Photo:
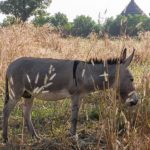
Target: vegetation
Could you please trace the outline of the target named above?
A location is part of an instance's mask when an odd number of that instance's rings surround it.
[[[50,18],[51,20],[50,14],[45,11],[46,10],[37,9],[34,14],[34,20],[33,18],[32,23],[36,26],[42,26],[46,24],[49,24],[50,22]]]
[[[46,23],[53,25],[57,29],[61,29],[62,32],[67,34],[68,35],[76,36],[87,37],[92,32],[98,33],[96,34],[99,36],[104,36],[102,35],[107,34],[110,36],[120,36],[124,35],[131,36],[138,36],[139,33],[142,32],[150,31],[150,18],[146,16],[136,15],[132,15],[124,16],[120,15],[115,19],[112,17],[108,18],[103,24],[97,23],[93,20],[92,19],[91,17],[82,15],[81,16],[77,16],[72,23],[69,23],[66,15],[61,13],[56,13],[54,16],[50,17],[49,18],[47,14],[41,17],[44,18],[44,21],[43,21],[36,17],[35,20],[39,20],[39,22],[34,21],[35,26],[36,24],[40,24],[43,25]]]
[[[16,18],[13,16],[6,16],[8,17],[4,18],[3,22],[1,24],[2,27],[5,27],[10,26],[17,23]]]
[[[134,76],[137,91],[138,91],[140,101],[136,107],[130,108],[126,107],[122,102],[115,100],[114,91],[110,90],[92,93],[83,99],[80,110],[78,128],[79,140],[76,142],[71,139],[67,136],[70,123],[70,100],[66,99],[61,101],[53,102],[45,102],[36,99],[34,102],[32,117],[33,115],[33,122],[38,132],[43,139],[44,140],[38,141],[32,140],[28,132],[22,117],[22,109],[23,101],[20,101],[10,117],[9,124],[9,129],[10,143],[6,145],[0,144],[0,149],[60,149],[64,150],[77,149],[108,149],[112,150],[121,149],[137,149],[141,150],[150,149],[150,102],[150,37],[150,33],[140,33],[137,39],[122,37],[115,39],[110,39],[107,37],[98,40],[96,34],[91,34],[88,39],[77,37],[63,38],[58,34],[53,32],[53,29],[47,26],[39,27],[35,27],[30,24],[25,24],[21,25],[15,25],[0,29],[0,64],[1,68],[0,77],[0,96],[1,94],[0,111],[2,116],[5,74],[8,64],[17,58],[22,56],[45,57],[86,60],[92,57],[96,57],[104,59],[118,57],[122,48],[126,46],[131,52],[134,46],[136,53],[134,59],[130,68]],[[2,117],[0,117],[0,122],[2,121]],[[0,130],[0,139],[2,140]]]
[[[0,12],[7,15],[12,15],[16,19],[24,22],[27,21],[28,18],[33,15],[33,14],[36,9],[40,9],[42,10],[48,7],[51,2],[51,0],[4,0],[6,1],[1,1],[0,4]]]
[[[57,13],[53,16],[51,17],[50,22],[52,25],[58,28],[62,28],[68,23],[68,19],[66,15],[62,13],[59,12]]]
[[[105,30],[108,33],[112,36],[128,35],[131,36],[137,36],[139,32],[148,31],[149,31],[150,23],[150,18],[146,16],[138,15],[132,15],[124,16],[118,15],[116,19],[110,18],[107,19],[104,26]]]
[[[2,24],[0,25],[4,27],[14,24],[28,21],[28,18],[32,16],[34,18],[30,21],[36,26],[42,26],[46,24],[50,26],[54,26],[55,27],[57,31],[62,32],[62,34],[67,35],[86,37],[92,32],[94,32],[98,34],[98,36],[104,36],[106,33],[111,36],[120,36],[124,35],[131,36],[138,36],[139,32],[150,31],[150,19],[148,16],[144,15],[130,15],[126,16],[118,15],[115,19],[112,17],[106,19],[105,22],[100,24],[100,20],[97,24],[91,17],[82,15],[75,18],[73,22],[68,22],[68,17],[64,14],[59,12],[52,16],[46,11],[46,8],[50,5],[51,1],[52,0],[36,0],[38,1],[32,0],[6,0],[0,2],[0,12],[7,15]]]
[[[95,23],[92,19],[92,18],[87,16],[87,17],[83,15],[79,16],[74,19],[74,25],[72,30],[74,31],[72,31],[73,35],[77,36],[81,36],[86,37],[94,30]]]

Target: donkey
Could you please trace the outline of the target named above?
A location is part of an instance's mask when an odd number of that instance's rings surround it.
[[[137,104],[138,100],[133,81],[133,77],[128,68],[133,58],[135,50],[134,49],[132,53],[127,59],[126,56],[127,50],[123,49],[120,58],[113,59],[109,59],[105,61],[99,60],[91,60],[86,62],[77,60],[65,60],[46,58],[41,58],[23,57],[16,60],[10,64],[8,68],[6,73],[5,94],[5,101],[3,111],[3,137],[5,144],[8,140],[8,120],[11,112],[19,100],[23,97],[24,101],[23,112],[25,121],[28,129],[32,136],[38,139],[39,138],[36,132],[32,123],[31,117],[31,113],[33,101],[34,98],[50,101],[54,100],[54,101],[66,98],[71,98],[71,124],[70,133],[72,136],[76,135],[76,131],[78,114],[80,103],[81,98],[86,94],[90,92],[94,92],[96,89],[103,90],[105,85],[108,83],[110,88],[113,88],[116,82],[117,69],[119,65],[119,81],[118,92],[127,105],[132,106]]]

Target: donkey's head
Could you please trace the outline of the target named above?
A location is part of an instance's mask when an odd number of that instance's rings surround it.
[[[132,75],[128,69],[128,67],[130,64],[133,58],[135,50],[134,49],[132,53],[127,59],[126,57],[127,49],[124,49],[121,54],[121,58],[122,62],[120,66],[120,80],[119,85],[120,95],[127,105],[130,106],[136,105],[138,101],[137,92],[136,94],[134,83],[134,79]]]

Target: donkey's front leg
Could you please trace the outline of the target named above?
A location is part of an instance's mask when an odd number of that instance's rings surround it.
[[[71,126],[70,131],[71,135],[76,135],[77,121],[78,117],[78,113],[80,105],[80,95],[73,95],[71,99],[72,100],[71,111]]]

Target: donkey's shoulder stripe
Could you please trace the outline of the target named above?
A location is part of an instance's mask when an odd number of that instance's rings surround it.
[[[73,79],[75,80],[75,84],[77,87],[77,82],[76,73],[77,67],[80,62],[79,60],[75,60],[73,66]]]

